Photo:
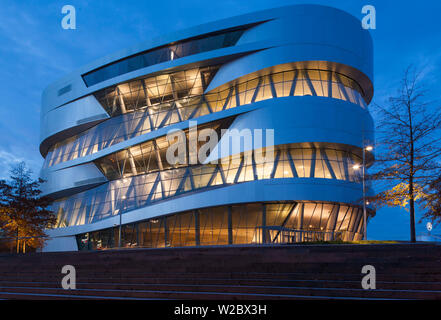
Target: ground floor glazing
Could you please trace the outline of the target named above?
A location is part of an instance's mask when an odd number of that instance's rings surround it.
[[[129,224],[77,235],[78,250],[96,250],[123,247],[145,247],[150,248],[216,245],[243,244],[276,243],[337,240],[350,241],[362,239],[363,221],[363,213],[361,207],[335,203],[307,202],[294,202],[252,203],[222,206],[198,209],[150,219]]]

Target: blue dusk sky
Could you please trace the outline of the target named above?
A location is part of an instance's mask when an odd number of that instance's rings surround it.
[[[423,70],[424,80],[427,84],[432,100],[439,101],[440,95],[439,85],[441,74],[441,29],[438,24],[441,10],[441,1],[412,1],[372,0],[368,1],[346,0],[309,1],[281,0],[230,0],[216,1],[200,0],[136,1],[130,0],[60,1],[0,0],[0,179],[8,177],[10,165],[24,160],[37,176],[43,160],[38,150],[39,143],[40,109],[41,93],[47,85],[67,73],[100,57],[142,41],[177,30],[220,19],[270,8],[303,3],[322,4],[339,8],[362,20],[361,8],[366,4],[375,5],[377,17],[376,29],[371,31],[374,43],[374,102],[381,103],[389,96],[395,93],[406,65],[412,64]],[[404,209],[396,208],[380,209],[368,227],[368,238],[373,239],[386,239],[409,240],[409,215]],[[76,30],[64,30],[61,26],[62,17],[61,8],[68,3],[76,8]],[[425,231],[425,223],[417,225],[417,234]],[[441,233],[438,226],[437,233]]]

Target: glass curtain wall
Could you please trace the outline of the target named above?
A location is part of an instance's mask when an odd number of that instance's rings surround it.
[[[105,160],[96,164],[107,174],[109,179],[116,179],[95,188],[53,202],[51,209],[58,214],[57,227],[86,224],[91,223],[131,210],[145,206],[157,201],[186,193],[213,187],[251,181],[267,179],[298,178],[313,178],[336,179],[356,182],[360,182],[360,170],[355,170],[354,166],[362,161],[359,157],[346,151],[324,148],[300,148],[294,145],[278,146],[273,159],[264,163],[255,163],[254,154],[240,154],[213,165],[197,165],[159,170],[159,161],[158,152],[153,152],[142,154],[135,160],[128,157],[125,164],[115,158],[115,161]],[[135,165],[137,176],[131,168]],[[149,162],[156,163],[150,167]],[[136,163],[142,164],[136,168]]]
[[[138,54],[110,64],[90,72],[83,75],[83,79],[88,87],[118,76],[127,73],[153,65],[200,53],[227,47],[234,46],[245,30],[241,30],[234,30],[210,35],[199,38],[182,41]]]
[[[77,135],[56,143],[49,151],[45,159],[44,167],[49,167],[60,163],[89,155],[118,143],[169,125],[210,113],[202,104],[197,108],[200,103],[202,93],[218,69],[217,66],[202,68],[198,68],[132,81],[98,91],[95,95],[98,100],[112,117],[105,121]],[[194,106],[183,109],[184,104]]]
[[[303,231],[304,236],[297,241],[313,241],[318,238],[308,238],[309,235],[332,233],[335,240],[351,241],[361,239],[362,225],[362,210],[358,207],[332,203],[310,202],[281,202],[277,203],[250,203],[199,209],[156,218],[121,226],[122,247],[144,247],[151,248],[197,246],[202,245],[254,244],[261,243],[280,243],[285,241],[282,237],[282,230]],[[94,250],[116,248],[119,244],[119,226],[112,228],[78,235],[77,239],[80,250]]]
[[[362,91],[359,85],[353,80],[341,74],[325,70],[298,69],[258,76],[249,75],[245,78],[251,80],[238,79],[235,84],[228,84],[204,94],[205,89],[219,67],[207,67],[194,69],[131,81],[101,90],[95,94],[97,98],[112,118],[103,122],[80,134],[59,142],[51,147],[45,159],[44,168],[60,163],[89,155],[118,143],[163,127],[186,120],[268,99],[291,96],[317,96],[328,97],[348,101],[365,108],[366,104],[362,96]]]
[[[108,180],[114,180],[147,173],[174,168],[184,167],[189,166],[185,163],[178,163],[172,164],[167,161],[166,152],[173,143],[179,143],[175,141],[169,142],[165,136],[159,138],[148,141],[98,159],[94,161],[98,168],[101,170]],[[203,130],[208,127],[216,132],[218,137],[221,137],[222,129],[229,126],[233,120],[227,118],[205,125],[197,126],[198,130]],[[190,150],[187,145],[189,140],[189,130],[185,130],[186,140],[186,150]],[[196,148],[198,151],[205,142],[201,141],[196,141]],[[189,161],[189,155],[187,151],[185,160]]]
[[[256,161],[256,154],[266,154],[266,148],[256,149],[254,153],[241,154],[218,160],[219,166],[213,164],[190,166],[193,173],[204,171],[211,172],[215,170],[221,170],[227,183],[248,181],[256,179],[287,178],[324,178],[359,182],[359,171],[353,167],[361,162],[361,158],[350,152],[329,147],[317,148],[313,146],[309,147],[300,147],[295,144],[275,146],[274,158],[269,158],[263,162]],[[101,170],[108,180],[114,180],[173,168],[188,167],[188,164],[169,164],[166,160],[166,151],[170,144],[164,137],[140,144],[96,160],[95,163]],[[197,179],[197,174],[193,174],[193,179]],[[203,143],[199,142],[198,150]],[[190,158],[187,152],[186,159]],[[203,169],[207,166],[212,169]]]

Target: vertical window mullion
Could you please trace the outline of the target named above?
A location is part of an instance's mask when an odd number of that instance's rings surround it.
[[[291,169],[293,173],[293,177],[298,178],[298,176],[296,168],[290,152],[290,149],[287,149],[287,153],[288,159]]]
[[[270,177],[271,179],[275,179],[274,178],[278,164],[280,156],[281,151],[279,150],[278,150],[275,158],[272,171]]]
[[[233,240],[232,225],[232,207],[230,206],[229,205],[227,209],[228,211],[227,216],[228,214],[228,244],[233,244]]]
[[[308,70],[303,70],[304,77],[308,85],[313,96],[317,96],[317,94],[311,80],[309,76]]]
[[[277,98],[277,94],[274,83],[273,79],[272,74],[269,74],[268,76],[270,84],[271,94],[272,92],[272,98]]]
[[[262,203],[262,230],[261,241],[262,243],[266,243],[266,204],[264,203]]]
[[[328,79],[327,78],[328,86],[328,97],[331,98],[332,98],[332,73],[331,71],[327,71]]]
[[[195,242],[196,246],[199,246],[200,244],[200,226],[199,215],[199,211],[197,210],[194,211],[195,227]]]
[[[316,157],[316,148],[312,148],[312,153],[310,169],[310,178],[314,178],[315,174]]]
[[[291,86],[289,95],[292,96],[294,96],[297,83],[298,75],[298,70],[296,70],[298,69],[294,70],[294,77],[292,81],[292,85]]]
[[[336,179],[336,176],[334,172],[330,162],[324,149],[321,148],[320,150],[322,158],[324,159],[327,167],[333,179]]]
[[[254,103],[256,99],[258,94],[261,87],[262,81],[262,77],[259,77],[258,83],[253,94],[251,101],[251,103]]]

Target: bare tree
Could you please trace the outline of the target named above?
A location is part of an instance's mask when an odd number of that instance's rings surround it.
[[[371,176],[375,179],[386,180],[389,186],[395,183],[395,186],[376,195],[372,200],[381,205],[409,207],[410,217],[410,229],[411,241],[415,243],[415,201],[424,201],[425,194],[424,190],[436,177],[440,168],[438,159],[441,153],[441,113],[439,108],[435,109],[432,102],[427,101],[427,93],[422,84],[420,72],[416,72],[413,67],[408,67],[403,76],[397,96],[389,98],[388,104],[384,106],[376,105],[378,120],[377,134],[379,147],[377,153],[376,165],[377,171]]]

